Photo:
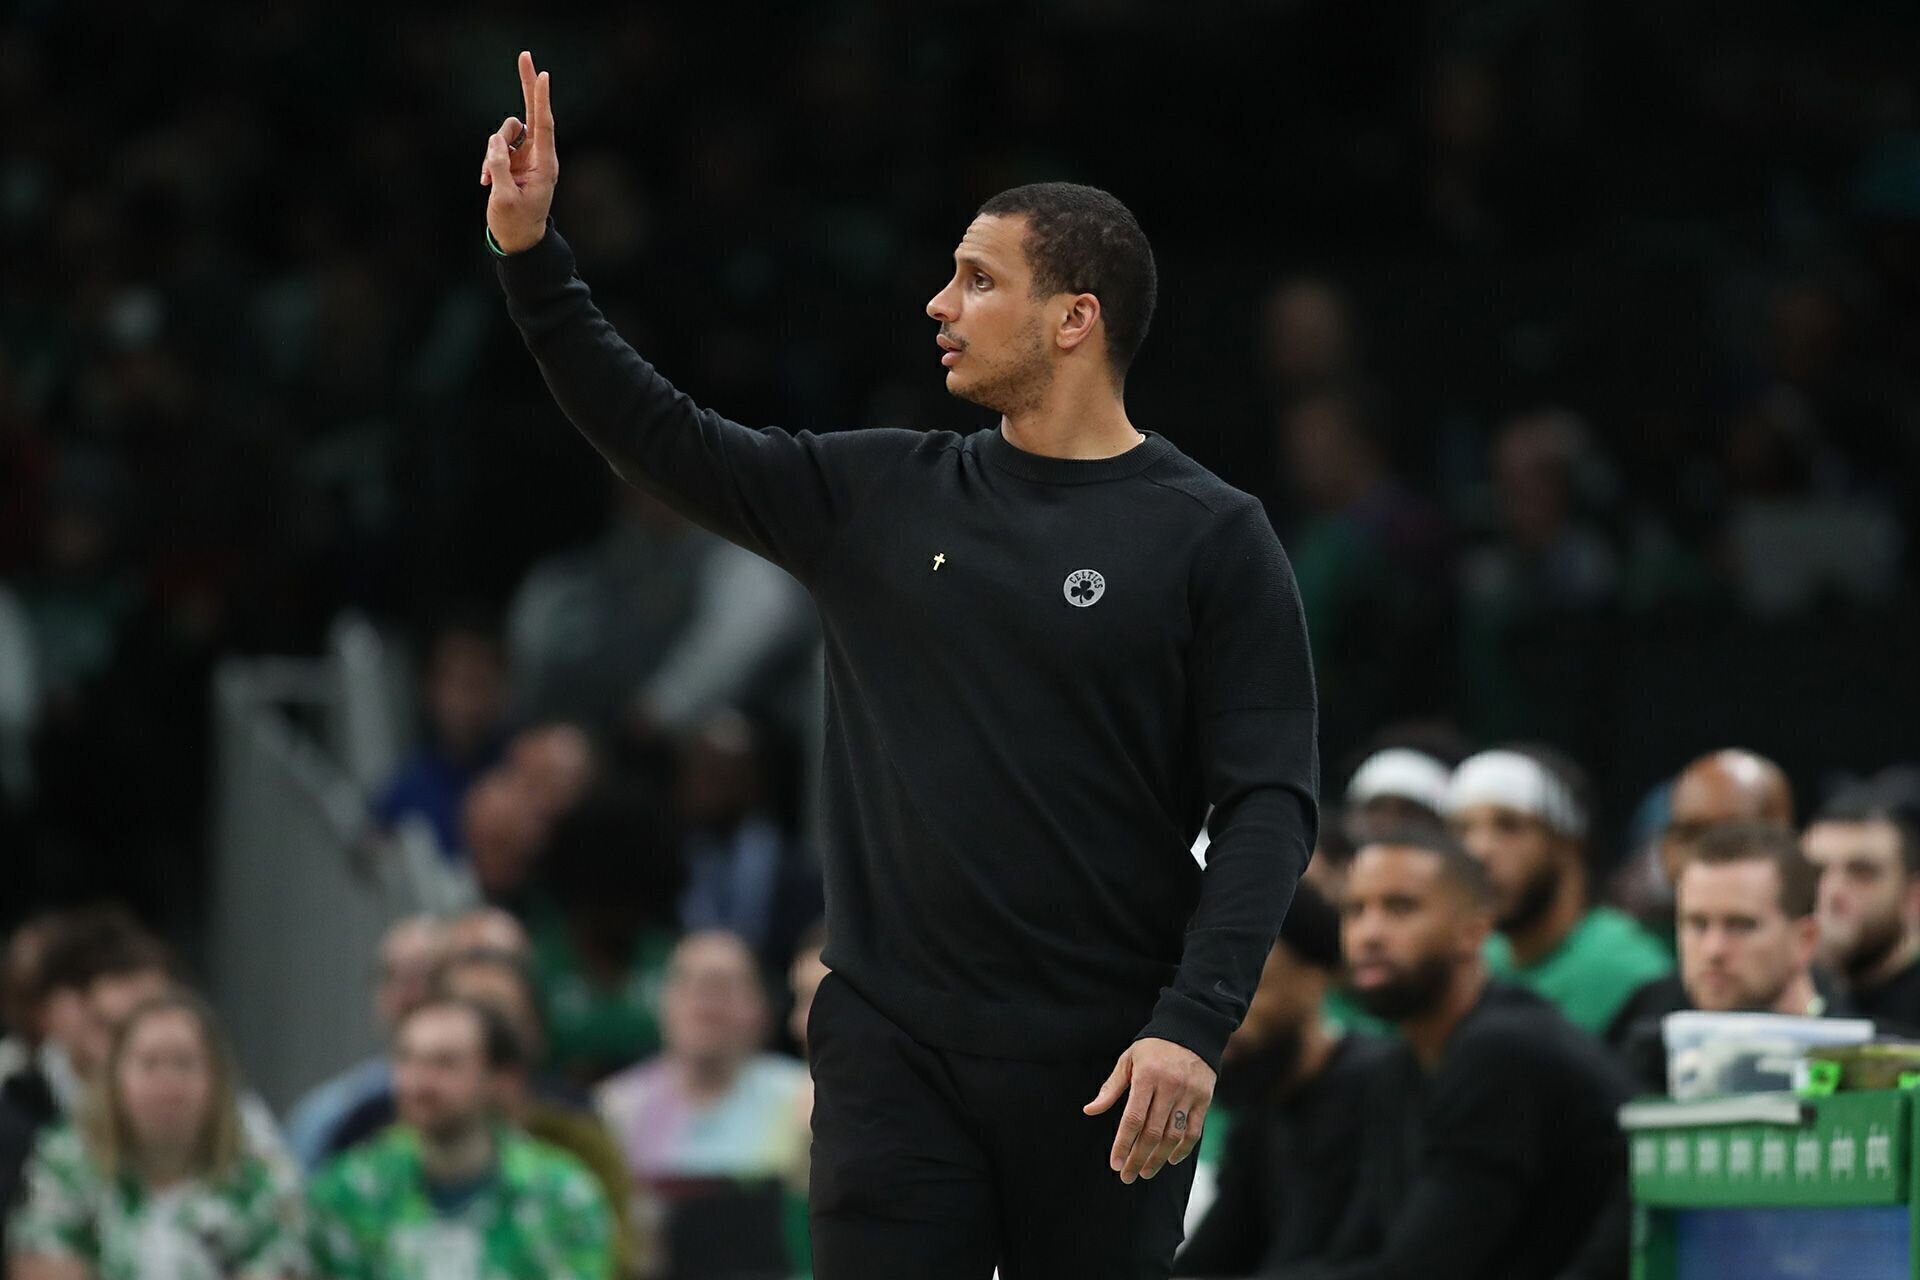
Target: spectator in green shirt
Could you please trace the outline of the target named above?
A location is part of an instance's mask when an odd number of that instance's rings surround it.
[[[503,1121],[500,1098],[507,1078],[524,1069],[524,1052],[510,1024],[493,1009],[472,1000],[444,997],[426,1003],[409,1015],[397,1031],[394,1064],[398,1126],[321,1170],[310,1190],[313,1260],[319,1276],[353,1280],[605,1280],[613,1275],[613,1236],[607,1203],[591,1175],[576,1159],[532,1139]]]
[[[1488,940],[1487,959],[1494,974],[1531,989],[1559,1007],[1568,1019],[1593,1035],[1601,1035],[1637,988],[1671,971],[1671,957],[1658,941],[1623,913],[1590,905],[1586,841],[1589,820],[1585,778],[1576,765],[1542,748],[1485,751],[1462,762],[1449,784],[1445,804],[1447,820],[1472,855],[1486,867],[1497,895],[1497,934]]]
[[[308,1274],[301,1197],[290,1167],[249,1150],[234,1084],[235,1072],[206,1006],[185,992],[164,992],[141,1003],[120,1022],[103,1057],[102,1082],[73,1124],[59,1123],[43,1131],[27,1169],[27,1193],[10,1226],[8,1274],[19,1280],[138,1280],[161,1275],[176,1280],[288,1280]]]
[[[502,1113],[531,1136],[578,1159],[593,1176],[608,1205],[614,1234],[615,1260],[622,1275],[630,1273],[638,1251],[627,1219],[631,1188],[625,1157],[585,1098],[574,1094],[564,1083],[526,1071],[502,1073],[498,1098]],[[530,1064],[543,1060],[546,1030],[530,968],[512,953],[481,950],[454,956],[444,965],[439,978],[440,989],[447,995],[473,1000],[493,1008],[512,1025]]]

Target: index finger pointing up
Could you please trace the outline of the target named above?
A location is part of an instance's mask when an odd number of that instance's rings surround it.
[[[518,72],[524,99],[524,119],[534,137],[530,140],[537,142],[539,133],[537,104],[538,96],[534,64],[531,52],[522,50],[518,58]]]

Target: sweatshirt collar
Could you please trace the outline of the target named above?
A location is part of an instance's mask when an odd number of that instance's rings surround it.
[[[1162,436],[1152,432],[1143,432],[1144,440],[1122,454],[1100,459],[1067,459],[1035,454],[1021,449],[1006,440],[998,425],[979,432],[973,437],[978,453],[996,468],[1035,482],[1051,484],[1080,484],[1113,480],[1135,475],[1172,453],[1172,445]]]

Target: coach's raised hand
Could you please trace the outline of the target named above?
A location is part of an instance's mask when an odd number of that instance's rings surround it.
[[[548,72],[536,72],[531,52],[522,51],[518,58],[518,72],[523,93],[526,122],[510,115],[488,139],[479,182],[491,188],[485,217],[495,245],[505,253],[517,253],[532,247],[543,237],[558,174]]]

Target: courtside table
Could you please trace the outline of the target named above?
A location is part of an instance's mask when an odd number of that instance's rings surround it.
[[[1629,1140],[1634,1211],[1634,1280],[1920,1280],[1920,1206],[1914,1195],[1913,1155],[1920,1112],[1910,1092],[1839,1093],[1821,1099],[1767,1093],[1684,1103],[1649,1101],[1631,1104],[1621,1112]]]

